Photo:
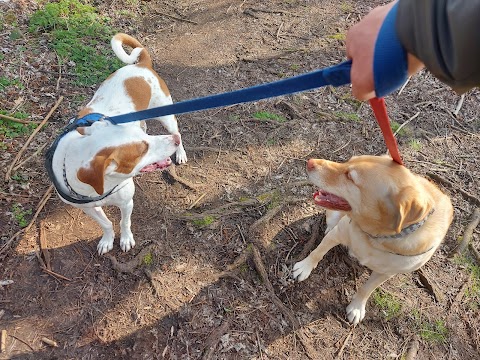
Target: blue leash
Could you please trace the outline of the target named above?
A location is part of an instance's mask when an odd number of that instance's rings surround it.
[[[209,96],[178,102],[173,104],[115,116],[106,118],[114,124],[119,124],[148,119],[169,115],[186,113],[255,101],[278,96],[315,89],[327,85],[339,86],[349,84],[350,80],[351,60],[336,65],[304,74],[281,80],[234,91]]]
[[[326,85],[339,86],[351,83],[350,73],[352,62],[348,60],[339,64],[304,74],[281,80],[225,93],[188,100],[161,107],[153,108],[136,112],[109,117],[108,120],[115,124],[119,124],[175,114],[180,114],[249,102],[315,89]],[[376,42],[374,56],[374,64],[373,68],[376,96],[381,98],[399,88],[407,79],[407,57],[396,32],[395,23],[398,5],[396,3],[392,8],[383,23]],[[380,109],[380,104],[373,102],[372,106],[378,119],[376,108]]]

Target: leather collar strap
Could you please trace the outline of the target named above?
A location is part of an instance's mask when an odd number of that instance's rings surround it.
[[[115,190],[117,186],[101,196],[95,197],[90,197],[79,194],[74,191],[69,184],[66,178],[65,167],[65,160],[63,166],[63,177],[65,185],[69,190],[70,194],[63,191],[53,171],[53,165],[52,167],[54,153],[61,139],[68,133],[80,127],[87,126],[91,126],[94,122],[106,119],[106,117],[101,114],[93,113],[85,116],[79,119],[76,118],[72,119],[62,132],[54,141],[45,154],[45,166],[47,173],[57,192],[60,197],[69,202],[77,204],[86,204],[102,200],[111,194]]]

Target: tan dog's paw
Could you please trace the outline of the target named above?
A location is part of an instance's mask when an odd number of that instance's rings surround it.
[[[354,299],[353,299],[351,303],[347,306],[346,310],[347,316],[348,321],[354,325],[356,325],[360,322],[362,321],[365,316],[365,305],[366,304],[361,301]]]
[[[130,250],[135,246],[135,242],[132,234],[129,230],[126,234],[124,233],[121,234],[120,242],[120,246],[123,251],[126,252]]]
[[[293,278],[297,280],[298,281],[302,281],[306,279],[310,276],[311,272],[315,267],[312,263],[308,256],[307,258],[299,262],[296,263],[293,268]]]

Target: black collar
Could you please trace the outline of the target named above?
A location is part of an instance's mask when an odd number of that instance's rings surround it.
[[[62,132],[54,141],[45,154],[45,165],[47,173],[57,192],[60,197],[69,202],[77,204],[86,204],[102,200],[111,195],[117,186],[116,186],[105,194],[95,197],[90,197],[79,194],[73,190],[73,189],[69,184],[66,177],[65,159],[63,163],[63,178],[65,186],[69,189],[69,194],[63,191],[53,171],[52,165],[54,153],[61,139],[68,133],[80,127],[91,126],[94,122],[109,119],[105,116],[97,113],[91,113],[79,119],[77,118],[72,119]]]

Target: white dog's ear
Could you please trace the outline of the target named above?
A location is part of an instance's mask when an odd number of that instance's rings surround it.
[[[433,207],[433,199],[424,192],[420,191],[414,187],[410,186],[401,190],[400,193],[396,196],[395,203],[398,204],[398,211],[394,219],[395,229],[396,233],[400,233],[404,227],[420,222],[423,218],[429,214]]]
[[[108,175],[114,171],[118,173],[129,174],[134,170],[135,166],[139,163],[143,156],[147,153],[149,146],[147,142],[142,141],[140,142],[132,143],[116,147],[107,147],[98,152],[90,162],[89,166],[80,168],[77,173],[77,178],[82,182],[92,186],[99,195],[104,194],[104,179],[106,174]]]
[[[114,159],[113,158],[113,154],[116,148],[106,148],[99,152],[93,159],[88,167],[83,167],[79,169],[77,173],[77,177],[80,181],[89,185],[93,187],[97,193],[97,194],[102,195],[104,192],[104,180],[105,172]]]

